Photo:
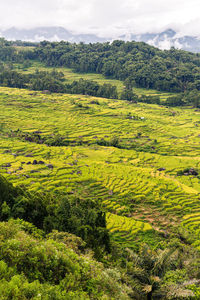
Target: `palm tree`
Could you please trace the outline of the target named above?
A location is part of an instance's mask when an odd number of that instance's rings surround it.
[[[163,250],[159,249],[155,251],[150,249],[147,245],[143,245],[138,254],[134,253],[130,249],[126,249],[131,262],[127,271],[133,278],[133,290],[136,291],[135,299],[145,299],[149,300],[154,299],[170,299],[174,294],[176,299],[179,297],[186,297],[194,295],[190,290],[187,290],[187,283],[180,285],[170,285],[164,288],[161,288],[162,280],[166,272],[171,268],[175,269],[176,268],[175,264],[179,255],[178,250],[174,249],[165,249]]]

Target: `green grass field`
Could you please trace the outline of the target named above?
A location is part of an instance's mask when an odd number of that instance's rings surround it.
[[[58,71],[63,72],[64,76],[65,76],[65,80],[67,83],[71,83],[80,79],[90,80],[95,81],[102,85],[105,83],[113,85],[117,87],[117,90],[120,95],[123,90],[124,86],[124,84],[122,81],[110,78],[105,78],[102,74],[92,73],[77,73],[72,70],[73,69],[62,67],[58,68],[55,69]],[[136,88],[136,87],[132,90],[138,95],[154,95],[159,96],[161,100],[165,100],[170,96],[175,94],[165,92],[161,92],[154,90],[150,89]],[[51,67],[47,67],[43,64],[38,62],[33,62],[31,67],[23,69],[21,64],[16,64],[15,67],[19,69],[21,72],[26,73],[33,73],[38,69],[42,71],[51,71],[56,68]]]
[[[29,190],[40,191],[60,191],[100,200],[107,211],[107,223],[113,239],[131,247],[142,234],[151,235],[163,232],[170,232],[176,227],[182,227],[195,235],[194,245],[200,248],[200,207],[199,203],[200,181],[199,176],[177,176],[177,172],[189,168],[194,168],[200,171],[200,138],[199,134],[200,122],[200,111],[189,108],[170,108],[139,103],[135,104],[119,100],[111,100],[80,95],[52,94],[48,95],[41,92],[36,92],[0,87],[0,107],[1,111],[0,120],[0,172],[16,185],[25,185]],[[42,137],[60,135],[69,142],[69,146],[63,146],[59,147],[25,141],[15,134],[18,129],[24,133],[39,132]],[[114,137],[118,137],[121,148],[100,146],[96,141],[102,139],[109,140]],[[74,80],[83,75],[73,73],[65,68],[65,76]],[[90,74],[92,79],[106,81],[100,75]],[[135,119],[126,118],[128,115],[138,117]],[[119,88],[122,83],[115,81]]]

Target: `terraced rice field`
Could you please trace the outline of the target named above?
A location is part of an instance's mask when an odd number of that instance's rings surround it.
[[[73,95],[55,94],[48,95],[40,92],[5,88],[0,87],[0,172],[15,184],[25,185],[28,189],[36,191],[50,191],[72,193],[83,197],[101,201],[107,213],[107,223],[113,239],[131,247],[135,242],[140,233],[148,235],[158,232],[169,232],[175,227],[181,227],[195,235],[194,244],[200,248],[200,176],[177,176],[177,172],[189,168],[194,168],[200,172],[200,111],[189,108],[180,108],[172,109],[155,105],[149,105],[140,103],[134,104],[124,101]],[[44,143],[36,143],[20,138],[17,132],[30,133],[37,132],[43,137],[61,136],[70,145],[62,146],[49,146]],[[102,146],[96,142],[103,139],[109,141],[114,137],[118,138],[120,147]],[[138,118],[133,119],[127,118],[131,115]]]
[[[135,240],[135,236],[140,232],[151,232],[153,229],[151,225],[145,222],[141,221],[139,221],[133,218],[129,218],[110,213],[107,213],[107,220],[108,228],[114,240],[119,243],[124,244],[130,248],[133,247]]]

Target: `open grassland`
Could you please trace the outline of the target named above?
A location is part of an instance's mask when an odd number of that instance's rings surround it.
[[[176,227],[181,226],[195,235],[195,245],[200,248],[200,181],[199,176],[189,176],[183,175],[177,176],[177,172],[190,168],[194,168],[200,172],[200,111],[189,108],[170,108],[154,105],[149,105],[140,103],[134,104],[127,101],[113,100],[83,96],[60,94],[46,94],[24,90],[4,88],[0,87],[0,172],[17,185],[26,185],[30,190],[41,191],[53,191],[71,193],[101,201],[107,212],[108,227],[114,239],[131,247],[143,235],[155,237],[157,233],[168,233]],[[22,137],[21,133],[29,135],[33,133],[38,134],[44,139],[59,136],[68,144],[64,146],[50,146],[40,140],[36,143]],[[119,139],[117,147],[99,145],[99,141],[111,141],[114,137]]]
[[[66,84],[67,83],[71,83],[80,79],[90,80],[98,82],[101,85],[105,84],[110,84],[116,86],[119,96],[122,92],[124,88],[124,84],[122,81],[110,78],[105,78],[102,74],[92,73],[79,73],[75,72],[71,69],[69,68],[61,67],[55,69],[60,72],[64,74]],[[16,64],[15,67],[19,69],[21,73],[29,74],[34,73],[37,69],[41,71],[46,71],[50,72],[54,70],[55,68],[51,67],[47,67],[43,64],[39,62],[33,62],[31,66],[32,67],[25,68],[20,64]],[[133,90],[135,94],[139,95],[137,96],[144,95],[159,96],[161,100],[165,100],[170,96],[175,94],[173,93],[162,92],[150,89],[136,88],[136,86]]]

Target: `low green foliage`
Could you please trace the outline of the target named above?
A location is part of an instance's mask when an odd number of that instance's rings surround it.
[[[100,205],[96,202],[71,196],[51,194],[43,194],[30,193],[23,189],[15,188],[7,182],[1,176],[0,180],[1,188],[1,198],[0,204],[1,208],[0,217],[0,221],[7,220],[11,218],[20,218],[33,224],[42,230],[47,233],[52,231],[54,229],[65,232],[70,232],[82,237],[85,242],[86,240],[86,245],[94,250],[96,257],[100,258],[103,251],[110,252],[110,242],[108,233],[106,227],[105,213],[101,212]],[[29,232],[42,235],[42,232],[36,230],[25,222],[19,224],[24,225],[23,229]]]
[[[24,232],[22,226],[10,220],[8,223],[0,223],[0,275],[1,281],[0,283],[1,299],[66,299],[111,299],[116,297],[119,299],[130,299],[128,295],[131,290],[126,285],[122,283],[121,276],[115,269],[105,269],[102,264],[98,263],[90,257],[76,254],[71,248],[62,242],[56,241],[50,238],[42,239],[37,239],[31,235]]]

